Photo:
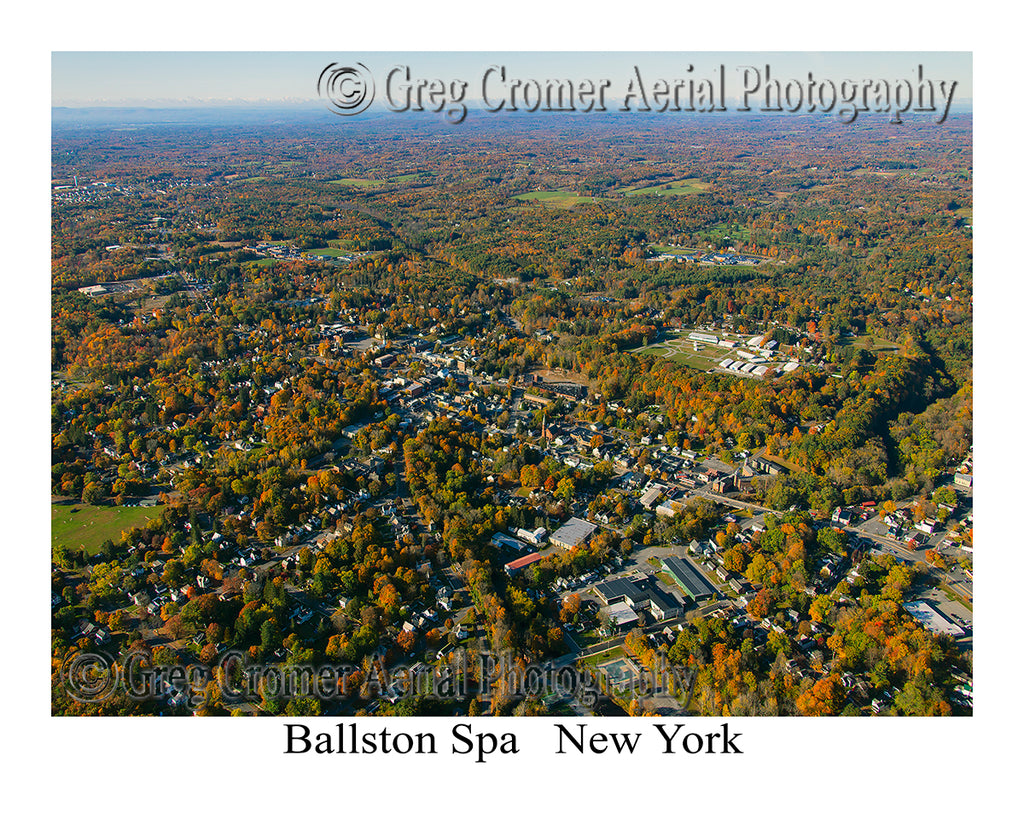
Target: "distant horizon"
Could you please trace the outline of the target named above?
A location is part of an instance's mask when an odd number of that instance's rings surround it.
[[[86,102],[71,104],[52,104],[50,110],[123,110],[128,109],[167,110],[198,108],[208,108],[261,107],[265,108],[280,107],[306,107],[318,109],[323,107],[323,102],[315,99],[270,99],[258,100],[236,99],[218,99],[204,100],[182,99],[180,100],[150,100],[111,102]],[[953,101],[950,111],[955,110],[962,113],[964,108],[973,108],[973,98]],[[486,110],[481,99],[467,99],[465,103],[474,109]],[[767,116],[774,114],[786,116],[801,115],[801,112],[749,112]],[[395,113],[376,104],[370,107],[376,113]],[[726,102],[733,103],[738,102],[738,98],[727,97]],[[621,99],[609,98],[610,102],[620,103]],[[604,113],[630,113],[613,110]],[[745,113],[730,109],[727,113]],[[654,115],[665,115],[657,112],[648,112]],[[551,113],[574,113],[568,111]]]
[[[721,65],[729,69],[725,100],[739,100],[740,82],[737,69],[746,66],[771,68],[772,80],[805,82],[811,75],[816,80],[911,80],[920,65],[927,79],[956,81],[955,105],[973,103],[973,53],[961,51],[833,52],[795,51],[638,51],[402,52],[368,51],[332,52],[51,52],[51,107],[69,108],[218,106],[235,105],[301,105],[320,102],[317,91],[318,76],[328,64],[353,65],[364,63],[378,85],[375,105],[380,106],[385,76],[393,66],[409,66],[413,80],[465,81],[467,85],[465,102],[483,102],[481,78],[490,65],[508,66],[509,79],[543,81],[557,78],[573,81],[611,79],[609,99],[620,99],[635,65],[648,81],[707,78]]]
[[[918,129],[940,128],[953,122],[974,122],[972,101],[953,102],[943,123],[939,121],[939,113],[903,113],[902,124],[893,123],[890,114],[870,111],[859,113],[854,123],[842,119],[837,112],[774,112],[737,110],[730,100],[725,111],[705,112],[620,111],[617,101],[608,99],[609,107],[605,112],[565,111],[489,111],[478,101],[466,101],[463,121],[447,122],[443,112],[395,112],[376,104],[356,117],[335,116],[322,101],[210,102],[205,104],[137,105],[51,106],[50,125],[54,132],[84,129],[109,130],[142,130],[168,128],[220,126],[226,128],[297,127],[319,129],[328,128],[353,135],[397,129],[401,131],[441,128],[441,132],[456,132],[462,127],[480,128],[611,127],[628,129],[630,120],[643,129],[662,128],[671,123],[687,127],[713,128],[730,126],[746,121],[752,126],[774,129],[787,127],[786,122],[816,122],[823,127],[834,125],[843,128],[860,125],[901,129],[904,125]]]

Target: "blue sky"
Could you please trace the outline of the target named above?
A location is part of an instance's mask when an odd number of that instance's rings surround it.
[[[316,101],[316,78],[327,63],[363,62],[379,81],[393,65],[409,65],[416,77],[465,80],[471,84],[467,99],[478,99],[481,74],[492,64],[506,65],[511,76],[540,80],[549,78],[590,79],[611,78],[623,89],[634,64],[639,66],[645,79],[712,76],[719,65],[727,66],[727,78],[739,86],[738,65],[771,66],[773,77],[805,80],[809,71],[817,79],[848,80],[873,79],[915,79],[917,64],[923,65],[927,78],[958,81],[955,101],[964,102],[973,98],[971,52],[631,52],[385,52],[368,50],[333,52],[56,52],[52,53],[52,105],[150,105],[195,103],[273,101]]]

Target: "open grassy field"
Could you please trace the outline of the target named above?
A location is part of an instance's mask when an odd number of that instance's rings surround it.
[[[382,186],[385,181],[363,178],[342,178],[334,180],[330,180],[329,184],[333,184],[340,185],[363,188],[373,188]]]
[[[429,172],[412,172],[389,178],[388,181],[394,183],[401,183],[413,181],[424,181],[433,177],[433,175]]]
[[[684,350],[665,348],[656,351],[656,354],[673,362],[699,370],[707,370],[713,368],[723,356],[717,353],[713,357],[708,355],[706,351],[702,350],[695,352],[691,349]]]
[[[698,350],[694,351],[692,342],[682,338],[667,340],[663,342],[633,349],[633,353],[657,356],[685,366],[704,371],[711,369],[716,366],[717,362],[728,356],[727,351],[717,347],[698,344]]]
[[[341,178],[329,181],[328,184],[340,185],[363,188],[375,188],[380,187],[386,184],[404,183],[418,181],[427,181],[433,178],[434,174],[424,171],[417,171],[390,177],[386,180],[365,178]]]
[[[878,170],[867,168],[858,168],[850,171],[850,176],[864,176],[871,175],[883,177],[891,177],[909,174],[913,169],[883,170]]]
[[[742,241],[747,241],[749,238],[749,231],[745,226],[738,224],[730,225],[718,225],[701,232],[700,235],[709,239],[718,240],[728,237]]]
[[[567,191],[538,191],[516,195],[512,198],[522,201],[536,201],[544,205],[561,208],[571,208],[576,204],[596,201],[594,197],[586,196],[581,196],[575,192]]]
[[[672,182],[639,188],[623,188],[616,191],[626,196],[643,195],[675,196],[701,193],[707,190],[709,185],[705,183],[693,180],[680,180]]]
[[[307,254],[312,255],[320,255],[337,257],[350,255],[349,253],[338,248],[332,247],[326,247],[324,248],[319,248],[306,251]]]
[[[117,543],[123,530],[144,526],[147,521],[160,515],[163,506],[139,507],[93,506],[80,503],[72,504],[55,503],[51,505],[51,545],[61,544],[68,550],[84,549],[87,554],[94,555],[107,538]]]
[[[671,331],[658,343],[633,348],[630,352],[637,354],[654,355],[691,368],[705,371],[715,368],[719,362],[727,358],[734,359],[738,356],[735,351],[715,345],[698,342],[694,351],[694,342],[687,337],[691,330],[685,329]],[[729,340],[746,341],[750,336],[728,335]]]
[[[596,666],[610,661],[622,659],[626,657],[626,653],[621,646],[617,646],[590,657],[585,657],[584,662],[589,666]]]
[[[695,248],[683,247],[671,245],[651,245],[651,250],[658,253],[689,254],[696,253],[699,251]]]
[[[900,348],[898,344],[885,340],[877,339],[870,335],[864,335],[853,338],[847,337],[841,337],[837,342],[837,346],[843,347],[852,345],[856,349],[861,349],[871,352],[898,352]]]

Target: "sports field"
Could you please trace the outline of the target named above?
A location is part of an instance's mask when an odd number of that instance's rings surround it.
[[[61,544],[68,550],[84,549],[88,555],[95,554],[103,542],[108,539],[117,544],[123,530],[144,526],[148,520],[159,516],[163,507],[159,505],[144,507],[95,506],[79,503],[73,504],[53,503],[51,507],[51,545]]]
[[[316,255],[338,257],[351,255],[351,252],[332,247],[326,247],[324,248],[319,248],[306,251],[306,255]]]

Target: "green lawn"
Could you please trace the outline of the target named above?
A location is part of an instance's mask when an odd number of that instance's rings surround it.
[[[330,180],[329,184],[336,184],[363,188],[378,187],[384,184],[384,181],[364,178],[340,178],[342,179]]]
[[[594,197],[586,196],[581,196],[575,192],[567,191],[538,191],[516,195],[512,198],[522,201],[536,201],[553,207],[570,208],[576,204],[596,201]]]
[[[746,241],[749,239],[749,231],[745,226],[738,224],[730,225],[718,225],[701,232],[700,236],[716,240],[728,237],[735,240]]]
[[[589,666],[597,666],[613,660],[621,659],[627,656],[624,650],[621,646],[616,646],[601,653],[584,659],[584,662]]]
[[[699,251],[695,248],[691,248],[668,245],[661,245],[653,244],[651,246],[651,250],[658,253],[689,254],[697,253]]]
[[[693,352],[692,349],[673,352],[665,357],[672,361],[695,369],[704,370],[710,369],[717,365],[717,362],[721,360],[725,357],[721,352],[717,351],[714,356],[710,356],[702,351]]]
[[[654,355],[699,370],[707,370],[716,366],[717,362],[728,356],[728,350],[712,347],[694,352],[692,348],[692,341],[684,348],[680,345],[669,346],[664,344],[659,344],[636,348],[630,351],[636,354]]]
[[[857,349],[862,349],[871,352],[898,352],[900,348],[898,344],[885,340],[876,339],[872,336],[868,335],[864,335],[853,338],[843,337],[838,341],[837,346],[847,346],[851,345]]]
[[[571,633],[572,640],[583,650],[603,642],[609,638],[599,635],[596,627],[584,631]]]
[[[51,545],[61,544],[69,550],[83,549],[90,555],[95,554],[104,540],[111,539],[116,545],[123,530],[144,526],[147,521],[160,515],[163,506],[141,507],[92,506],[80,503],[71,505],[56,503],[51,505]]]
[[[365,178],[341,178],[333,180],[329,180],[328,184],[341,185],[363,188],[376,188],[391,183],[403,183],[417,181],[424,181],[432,178],[433,174],[429,172],[412,172],[392,177],[384,180]]]
[[[671,575],[665,571],[655,572],[655,576],[667,587],[671,588],[673,587],[682,589]]]
[[[332,247],[328,247],[324,248],[312,249],[304,252],[309,255],[323,255],[336,257],[343,256],[349,256],[348,252]]]

